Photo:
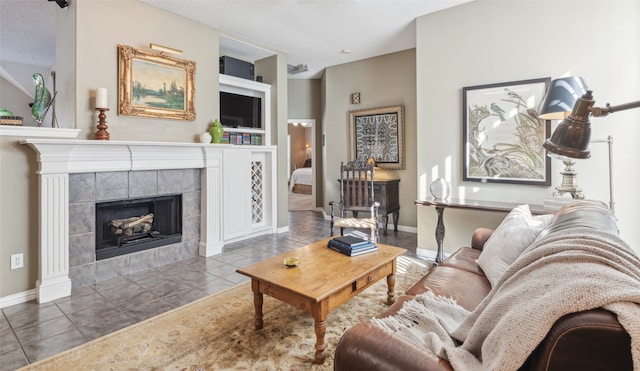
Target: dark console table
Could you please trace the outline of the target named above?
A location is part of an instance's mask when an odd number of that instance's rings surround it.
[[[438,200],[434,199],[422,200],[416,200],[413,202],[417,205],[430,206],[435,208],[438,216],[435,234],[437,245],[437,252],[434,263],[437,265],[444,260],[443,253],[443,242],[445,233],[445,229],[443,217],[443,213],[445,208],[463,209],[485,211],[507,212],[524,203],[517,203],[490,201],[471,200],[451,198],[446,200]],[[531,214],[543,214],[552,213],[552,210],[545,210],[542,205],[535,205],[529,204]]]
[[[382,217],[383,229],[383,235],[387,236],[388,214],[393,213],[394,231],[398,231],[398,223],[400,206],[399,203],[399,185],[400,179],[374,179],[374,200],[380,203],[379,212]],[[357,214],[353,216],[357,218]]]

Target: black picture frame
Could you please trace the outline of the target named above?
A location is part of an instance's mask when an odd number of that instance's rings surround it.
[[[537,119],[537,109],[550,83],[551,77],[474,86],[463,87],[463,181],[536,185],[547,186],[551,185],[551,161],[542,145],[550,135],[550,120]]]
[[[387,170],[405,170],[404,118],[404,105],[393,106],[381,107],[349,111],[349,127],[348,131],[349,151],[349,159],[354,160],[360,160],[365,161],[369,158],[373,158],[376,162],[376,167]]]

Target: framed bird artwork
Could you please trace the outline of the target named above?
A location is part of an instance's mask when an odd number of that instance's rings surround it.
[[[539,185],[550,186],[551,162],[542,145],[550,134],[550,121],[539,119],[537,115],[537,109],[550,83],[550,78],[535,79],[466,87],[463,88],[463,181],[469,181]]]

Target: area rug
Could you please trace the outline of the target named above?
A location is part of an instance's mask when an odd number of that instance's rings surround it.
[[[345,330],[382,312],[388,307],[386,303],[387,280],[383,279],[330,313],[327,320],[325,362],[321,365],[313,364],[315,345],[314,321],[309,313],[264,295],[264,328],[255,331],[253,320],[254,315],[253,296],[248,282],[191,303],[25,367],[22,370],[231,370],[332,370],[335,347]],[[429,270],[429,262],[400,256],[398,260],[398,270],[396,278],[396,295],[402,294]]]

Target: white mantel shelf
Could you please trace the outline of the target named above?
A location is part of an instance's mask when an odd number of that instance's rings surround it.
[[[111,171],[125,171],[200,168],[207,168],[210,155],[221,151],[226,148],[267,151],[275,150],[276,146],[240,146],[228,144],[169,142],[126,141],[70,140],[44,139],[26,139],[19,142],[28,145],[38,152],[39,174],[67,172],[65,173],[75,173]]]
[[[39,127],[19,126],[0,125],[0,136],[25,137],[54,138],[75,138],[80,134],[80,129],[56,128]]]
[[[243,150],[270,153],[273,157],[276,152],[276,146],[248,146],[174,142],[110,141],[30,138],[18,141],[33,149],[38,154],[39,208],[39,276],[36,285],[36,295],[39,302],[46,302],[70,295],[71,285],[69,274],[69,174],[92,172],[176,169],[201,169],[201,225],[200,256],[210,256],[221,253],[224,243],[222,233],[223,191],[223,156],[226,150]]]

